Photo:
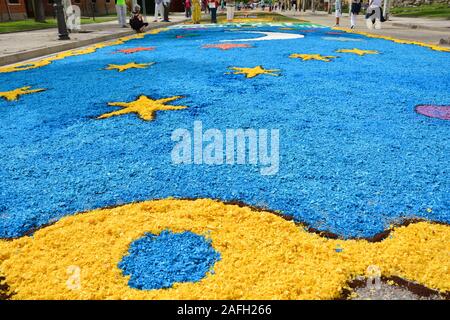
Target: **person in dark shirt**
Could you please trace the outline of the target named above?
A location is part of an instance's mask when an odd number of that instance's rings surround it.
[[[139,33],[143,32],[146,26],[147,28],[148,24],[149,23],[144,22],[143,18],[140,12],[141,8],[139,5],[136,5],[133,10],[132,15],[130,18],[130,25],[132,29]]]

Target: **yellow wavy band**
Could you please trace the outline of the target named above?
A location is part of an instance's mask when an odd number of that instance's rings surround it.
[[[361,31],[357,31],[352,29],[336,27],[332,28],[332,29],[346,32],[356,34],[363,35],[369,38],[373,38],[382,39],[395,42],[396,43],[403,44],[407,44],[420,46],[428,48],[432,50],[444,52],[450,52],[450,48],[440,46],[422,42],[418,41],[400,39],[388,36],[379,35]]]
[[[193,201],[168,199],[125,205],[117,208],[96,210],[63,218],[53,225],[40,229],[31,237],[25,237],[11,241],[0,241],[0,275],[5,276],[15,299],[330,299],[339,297],[348,280],[358,275],[364,275],[370,266],[378,266],[386,277],[395,275],[441,291],[450,291],[449,255],[450,226],[421,222],[393,229],[390,236],[382,242],[370,243],[364,240],[331,240],[306,231],[301,227],[269,212],[258,212],[249,208],[203,199]],[[145,291],[130,288],[117,264],[127,252],[130,243],[149,232],[157,234],[166,229],[176,232],[189,231],[211,238],[213,247],[221,254],[221,260],[214,265],[214,272],[197,283],[176,283],[173,288]],[[79,286],[69,286],[72,268],[79,268]]]
[[[5,66],[0,67],[0,73],[6,73],[22,71],[27,70],[34,69],[46,66],[50,64],[54,61],[61,60],[72,56],[76,56],[94,53],[99,49],[111,46],[120,45],[130,40],[142,38],[146,35],[142,33],[134,35],[122,37],[116,40],[99,43],[82,49],[77,49],[65,51],[52,56],[32,61],[16,63],[11,65]],[[161,29],[151,30],[152,34],[156,34],[162,31]]]

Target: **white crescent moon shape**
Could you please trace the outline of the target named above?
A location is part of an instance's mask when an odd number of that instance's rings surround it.
[[[251,31],[247,31],[244,33],[263,34],[264,34],[264,36],[259,38],[243,39],[223,40],[219,41],[222,42],[232,42],[241,41],[239,42],[248,41],[259,41],[280,40],[288,40],[304,38],[304,35],[298,34],[287,33],[275,32],[267,32]]]
[[[340,41],[344,42],[353,41],[364,41],[361,39],[354,38],[338,37],[322,37],[323,40],[334,41]]]

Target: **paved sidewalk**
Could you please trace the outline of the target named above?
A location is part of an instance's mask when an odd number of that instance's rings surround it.
[[[432,44],[446,45],[445,42],[450,41],[450,21],[437,19],[410,18],[390,16],[389,21],[382,23],[382,30],[368,30],[365,24],[364,15],[360,14],[357,18],[357,26],[354,31],[361,31],[408,40],[419,41]],[[302,12],[293,12],[288,11],[280,13],[289,17],[307,20],[316,23],[329,26],[333,26],[335,22],[334,14],[329,14],[317,11],[314,14],[310,11]],[[349,15],[344,13],[341,22],[341,27],[349,27]]]
[[[115,20],[110,22],[82,25],[82,33],[70,33],[70,40],[58,40],[58,33],[56,28],[23,32],[0,34],[0,66],[14,63],[62,51],[81,47],[96,43],[130,35],[136,33],[130,28],[121,28]],[[154,23],[152,16],[146,17],[151,29],[162,27],[179,23],[186,20],[183,13],[175,13],[170,15],[171,23],[166,23],[162,22]]]

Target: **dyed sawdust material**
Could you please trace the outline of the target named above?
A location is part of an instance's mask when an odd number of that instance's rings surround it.
[[[449,194],[448,157],[450,143],[447,110],[450,99],[448,50],[439,46],[348,32],[345,39],[358,41],[357,48],[345,45],[326,28],[305,24],[245,23],[245,31],[240,24],[195,26],[197,37],[188,37],[190,25],[154,30],[147,35],[133,36],[16,65],[0,67],[0,148],[9,151],[0,154],[2,190],[0,197],[0,260],[0,296],[18,299],[94,299],[127,298],[174,299],[330,299],[342,297],[349,280],[376,266],[384,277],[397,276],[441,292],[450,291],[448,251],[449,245]],[[282,134],[281,165],[277,176],[261,176],[256,166],[198,165],[173,166],[170,155],[174,145],[170,135],[176,128],[191,128],[194,121],[202,121],[205,128],[278,128]],[[155,288],[155,279],[133,282],[133,276],[146,277],[144,261],[153,261],[164,253],[173,258],[182,249],[174,238],[160,243],[141,241],[147,233],[159,237],[165,233],[192,233],[193,239],[211,239],[208,247],[201,241],[192,246],[193,252],[180,260],[175,277],[172,268],[159,268],[158,282],[164,289]],[[323,234],[334,234],[336,239],[328,239],[264,210],[258,211],[211,200],[239,201],[255,207],[264,202],[265,207]],[[414,218],[429,220],[394,228],[381,242],[345,239],[374,237],[397,221]],[[245,40],[245,46],[225,50],[208,50],[208,46]],[[212,249],[222,258],[213,263],[202,254]],[[280,37],[280,27],[289,28],[281,31],[305,37]],[[408,56],[408,67],[398,62],[399,56]],[[194,269],[195,278],[177,276]],[[136,51],[132,54],[111,54],[118,50]],[[195,201],[177,200],[169,197],[204,199]],[[159,50],[137,50],[154,44]],[[124,72],[104,70],[110,64]],[[269,41],[257,41],[269,34]]]
[[[306,231],[302,228],[271,213],[254,211],[248,208],[225,204],[210,200],[177,200],[169,199],[127,205],[111,209],[97,210],[63,218],[55,224],[37,231],[32,237],[23,237],[16,240],[0,242],[0,273],[5,276],[14,299],[328,299],[339,298],[347,287],[348,280],[359,275],[365,275],[370,266],[378,266],[383,276],[398,276],[440,291],[450,291],[448,245],[450,238],[450,226],[421,222],[393,229],[390,237],[381,242],[371,243],[364,240],[331,240]],[[212,247],[220,254],[221,259],[215,263],[210,273],[198,282],[175,283],[170,289],[142,290],[130,288],[128,284],[129,279],[118,266],[133,242],[148,233],[159,234],[165,230],[170,230],[174,233],[189,232],[210,238]],[[66,283],[71,275],[67,273],[69,265],[79,268],[79,286],[74,289]]]
[[[448,193],[450,189],[447,164],[450,143],[446,108],[449,100],[448,53],[440,47],[347,33],[346,39],[364,40],[350,46],[338,41],[323,40],[324,35],[333,39],[332,29],[310,24],[250,23],[245,29],[239,24],[195,25],[196,36],[179,40],[176,36],[191,35],[193,26],[181,25],[61,53],[34,61],[0,68],[0,92],[12,98],[19,88],[28,87],[47,90],[22,95],[16,100],[0,99],[0,147],[9,151],[0,155],[0,177],[5,189],[0,202],[0,238],[14,238],[68,215],[113,205],[170,197],[218,199],[224,201],[238,200],[252,206],[264,203],[271,210],[278,211],[319,231],[332,233],[347,238],[370,238],[402,219],[418,218],[445,223],[450,223]],[[170,155],[174,146],[170,134],[177,128],[191,129],[194,121],[202,121],[204,128],[275,128],[280,130],[281,141],[279,173],[269,178],[261,176],[259,169],[251,165],[222,165],[173,166]],[[143,95],[157,101],[172,97],[184,97],[165,106],[150,104],[129,105]],[[204,48],[211,45],[224,44],[245,39],[245,47],[226,50]],[[110,54],[122,50],[133,51],[152,46],[158,49],[130,54]],[[398,63],[397,56],[408,56],[408,67]],[[283,39],[280,34],[305,35],[301,38]],[[270,33],[270,41],[256,41]],[[113,70],[104,70],[109,65],[120,67]],[[418,105],[435,106],[416,109]]]

